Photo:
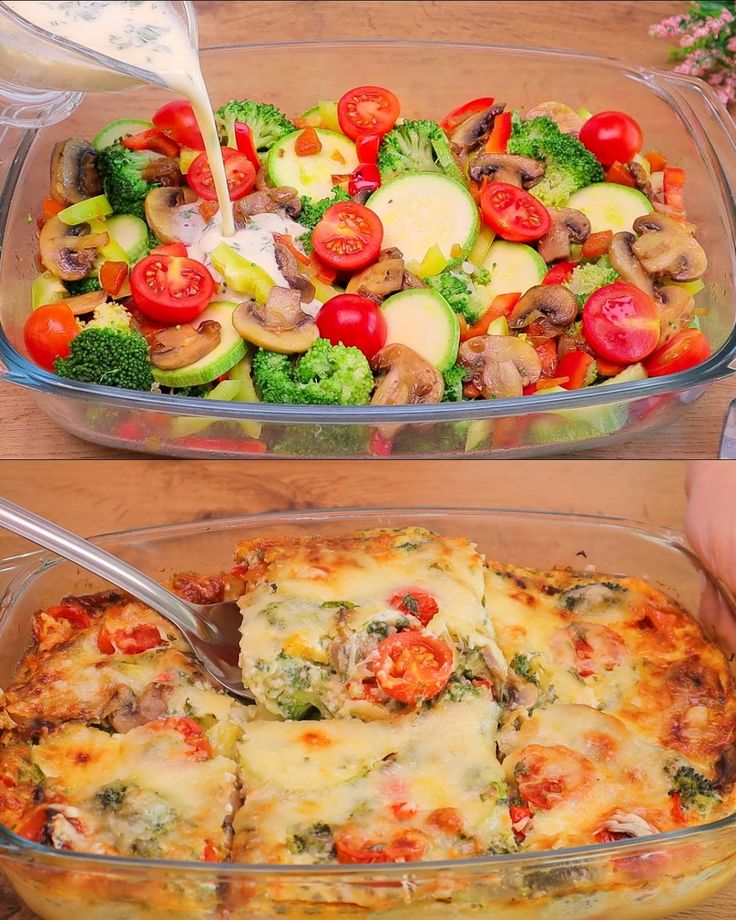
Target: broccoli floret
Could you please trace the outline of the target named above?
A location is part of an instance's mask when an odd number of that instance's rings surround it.
[[[444,382],[445,386],[443,398],[443,402],[460,402],[463,398],[463,383],[468,374],[468,370],[460,365],[456,364],[443,373]]]
[[[145,338],[137,332],[110,328],[93,327],[84,329],[71,341],[69,357],[55,360],[55,370],[62,377],[88,383],[136,390],[149,391],[154,383],[148,353],[148,345]]]
[[[145,220],[144,201],[148,192],[160,185],[156,182],[150,182],[144,176],[145,167],[158,155],[150,151],[130,151],[118,141],[99,152],[97,162],[98,170],[102,179],[104,191],[115,213],[131,214]]]
[[[458,181],[463,182],[462,174],[452,154],[447,137],[437,123],[429,120],[408,120],[395,127],[384,136],[380,146],[377,163],[384,181],[406,172],[440,172]]]
[[[70,296],[75,296],[96,291],[101,290],[101,285],[96,275],[92,275],[75,281],[66,281],[65,285]]]
[[[330,425],[324,426],[300,425],[286,428],[279,437],[279,442],[271,449],[274,454],[302,457],[311,456],[349,456],[367,454],[370,435],[370,427],[362,425]]]
[[[350,200],[350,195],[340,186],[335,186],[332,195],[315,202],[307,196],[301,196],[302,209],[297,219],[299,223],[306,227],[308,232],[298,237],[299,241],[308,255],[312,250],[312,232],[317,224],[322,218],[326,210],[336,202]]]
[[[682,806],[687,809],[695,809],[703,816],[707,815],[721,799],[710,781],[690,766],[683,766],[676,771],[673,777],[673,791],[679,793]]]
[[[232,100],[215,112],[215,118],[221,138],[229,147],[236,147],[235,130],[235,121],[246,124],[251,128],[254,146],[259,155],[263,155],[284,136],[296,130],[295,125],[277,108],[270,104],[247,100]]]
[[[131,328],[131,314],[120,304],[116,302],[106,302],[97,307],[94,311],[93,318],[86,324],[86,328],[106,328],[115,329],[121,331],[129,331]]]
[[[601,287],[613,283],[618,280],[620,276],[612,266],[608,257],[604,255],[594,262],[584,263],[575,267],[567,283],[569,287],[576,296],[581,309],[590,295]]]
[[[475,269],[471,275],[462,268],[453,268],[447,267],[440,274],[424,278],[425,283],[442,295],[456,313],[460,314],[471,324],[477,321],[486,309],[487,305],[477,291],[477,287],[489,283],[490,275],[486,269]]]
[[[358,405],[368,403],[374,386],[374,378],[366,357],[357,348],[331,344],[328,339],[318,339],[306,353],[295,360],[286,356],[259,349],[253,358],[253,378],[264,402],[275,403],[349,405]]]
[[[397,455],[412,455],[454,453],[464,452],[469,428],[471,423],[464,421],[436,423],[428,426],[421,426],[408,425],[403,427],[394,438],[392,454]]]
[[[564,205],[575,191],[589,184],[602,181],[604,176],[603,168],[593,154],[574,136],[562,132],[552,118],[541,116],[526,121],[514,114],[512,125],[512,131],[508,144],[509,154],[525,156],[544,161],[545,173],[541,181],[532,187],[532,194],[548,207]]]

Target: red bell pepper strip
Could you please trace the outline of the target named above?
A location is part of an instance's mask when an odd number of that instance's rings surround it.
[[[645,157],[649,163],[652,172],[662,171],[665,167],[667,163],[666,159],[659,151],[653,150],[646,154]]]
[[[497,115],[494,120],[493,126],[485,145],[485,153],[506,153],[508,141],[511,135],[512,121],[512,116],[510,112],[504,112]]]
[[[464,104],[453,110],[445,117],[441,123],[441,127],[446,133],[450,134],[464,121],[470,117],[490,107],[494,101],[494,97],[480,97]]]
[[[594,364],[594,358],[585,351],[572,351],[564,355],[559,361],[557,367],[557,373],[559,377],[568,376],[568,381],[562,385],[564,389],[570,390],[582,388],[590,382],[591,370]]]
[[[148,150],[159,153],[167,157],[172,158],[178,156],[180,148],[178,144],[172,139],[155,129],[147,129],[147,130],[125,138],[122,142],[123,146],[133,151]]]
[[[496,319],[502,316],[508,316],[512,311],[514,307],[521,297],[520,293],[517,292],[513,293],[501,294],[496,296],[490,306],[480,318],[472,325],[467,327],[461,331],[460,339],[463,342],[473,337],[486,334],[491,323]]]
[[[224,451],[232,453],[262,454],[267,452],[267,446],[264,442],[254,439],[214,438],[191,436],[186,436],[175,441],[173,446],[184,447],[204,451]]]
[[[370,435],[369,450],[370,454],[374,456],[390,456],[393,446],[393,439],[382,436],[378,429],[374,429]]]
[[[613,235],[612,230],[607,230],[591,234],[585,241],[582,246],[581,255],[583,259],[596,259],[605,254],[609,251]]]
[[[236,149],[241,153],[250,161],[257,171],[261,169],[261,163],[254,145],[252,131],[249,125],[235,121],[234,129]]]
[[[348,183],[348,193],[352,198],[363,192],[373,193],[381,184],[381,176],[377,166],[370,163],[360,163],[350,176]]]
[[[605,181],[611,183],[623,185],[631,187],[635,187],[635,181],[630,171],[625,164],[615,160],[608,170],[605,175]]]
[[[99,279],[102,290],[111,297],[116,297],[119,293],[128,274],[128,267],[127,262],[106,260],[102,265],[99,272]]]
[[[542,285],[553,285],[562,284],[570,278],[574,269],[578,263],[567,261],[563,261],[557,263],[550,268],[542,281]]]
[[[381,140],[381,136],[377,134],[362,134],[357,137],[355,143],[357,156],[360,164],[371,164],[375,165],[377,161],[378,152]]]
[[[684,213],[685,209],[684,189],[685,183],[685,172],[682,168],[665,166],[664,170],[663,187],[665,204],[675,209]]]

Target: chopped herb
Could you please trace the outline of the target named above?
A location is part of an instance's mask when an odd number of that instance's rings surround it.
[[[352,602],[343,600],[338,600],[334,601],[330,601],[324,602],[321,605],[322,608],[340,608],[344,609],[349,610],[355,609],[358,605]]]
[[[419,602],[417,597],[411,594],[407,594],[402,599],[400,606],[407,612],[417,617],[419,610]]]
[[[532,663],[530,657],[524,654],[517,654],[512,659],[509,666],[521,677],[541,689],[541,685],[539,679],[532,669]]]
[[[385,638],[389,635],[390,624],[384,621],[375,620],[369,623],[366,628],[366,632],[370,635]]]

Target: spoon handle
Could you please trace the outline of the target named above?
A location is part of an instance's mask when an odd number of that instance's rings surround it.
[[[211,629],[184,601],[132,566],[92,543],[37,515],[0,497],[0,526],[26,538],[32,542],[56,553],[129,593],[162,615],[188,633],[193,633],[203,639],[209,638]]]

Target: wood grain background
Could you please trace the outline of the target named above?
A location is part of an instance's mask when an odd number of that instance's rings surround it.
[[[257,0],[251,3],[228,0],[198,0],[201,47],[235,43],[317,39],[388,38],[482,41],[583,51],[614,57],[636,66],[667,67],[667,44],[648,37],[647,28],[662,17],[687,9],[687,2],[655,2],[651,0],[582,2],[578,0],[535,2],[431,2],[420,0],[386,2],[329,0]],[[714,385],[678,422],[663,431],[614,446],[598,448],[582,456],[602,458],[684,458],[715,457],[726,408],[736,394],[736,379]],[[67,433],[39,411],[30,393],[0,382],[0,458],[120,458],[132,455],[84,442]]]

